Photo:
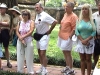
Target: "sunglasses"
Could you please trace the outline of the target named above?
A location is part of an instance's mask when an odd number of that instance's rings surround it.
[[[28,16],[28,13],[22,13],[23,16]]]

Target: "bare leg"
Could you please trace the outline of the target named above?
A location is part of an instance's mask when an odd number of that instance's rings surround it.
[[[41,65],[43,65],[43,63],[41,55],[41,51],[42,50],[38,49],[38,53],[40,62]]]
[[[80,53],[81,65],[81,75],[85,75],[85,69],[86,65],[85,60],[86,62],[86,56],[85,55],[87,54],[82,54]]]
[[[70,67],[72,70],[73,65],[72,56],[71,55],[71,51],[69,51],[63,50],[64,58],[65,56],[66,65]]]
[[[87,68],[87,75],[90,75],[91,74],[92,64],[91,58],[92,54],[86,54],[86,58]]]
[[[5,54],[7,61],[8,64],[9,62],[9,51],[7,46],[5,49]]]
[[[46,50],[41,50],[41,53],[40,54],[43,66],[46,67],[47,65],[47,59],[46,54]]]
[[[5,54],[7,61],[7,66],[10,68],[12,68],[12,65],[10,63],[9,58],[10,60],[9,56],[9,52],[8,47],[5,47]]]
[[[2,68],[1,63],[2,65],[1,61],[1,57],[0,60],[0,70]]]

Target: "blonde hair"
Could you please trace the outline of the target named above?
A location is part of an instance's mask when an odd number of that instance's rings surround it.
[[[93,30],[96,30],[95,24],[94,24],[92,16],[92,10],[90,5],[88,4],[84,4],[81,9],[80,15],[79,18],[79,24],[81,22],[83,18],[82,9],[83,8],[87,8],[89,11],[89,16],[90,22],[93,28]]]

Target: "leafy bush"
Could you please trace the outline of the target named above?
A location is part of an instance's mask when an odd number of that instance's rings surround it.
[[[46,7],[61,7],[62,5],[61,1],[62,3],[62,0],[48,0],[50,1],[46,2]]]
[[[4,71],[0,71],[0,75],[27,75],[29,74],[20,73],[16,72]]]

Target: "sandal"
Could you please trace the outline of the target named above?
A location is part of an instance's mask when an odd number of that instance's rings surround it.
[[[7,63],[8,68],[12,68],[12,64],[11,66],[10,62]]]

